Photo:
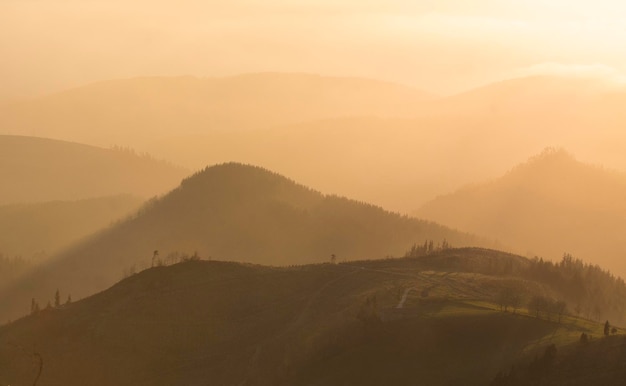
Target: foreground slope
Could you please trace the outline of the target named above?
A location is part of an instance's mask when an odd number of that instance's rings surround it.
[[[104,292],[57,309],[47,309],[0,328],[0,384],[30,384],[39,370],[34,351],[43,359],[43,369],[38,385],[205,385],[342,385],[351,384],[374,385],[484,385],[522,356],[542,351],[548,343],[567,344],[584,332],[596,335],[601,325],[569,317],[560,324],[554,316],[530,317],[526,311],[500,312],[494,303],[495,293],[513,287],[526,299],[538,294],[559,295],[559,289],[541,282],[498,272],[493,267],[526,267],[531,261],[495,251],[464,249],[450,250],[423,257],[277,268],[212,261],[189,261],[165,267],[156,267],[129,277]]]
[[[124,272],[147,267],[159,260],[168,261],[186,253],[190,255],[196,253],[205,258],[279,265],[287,265],[329,261],[334,254],[338,260],[368,259],[402,254],[414,243],[429,239],[439,243],[445,239],[453,246],[475,245],[484,242],[471,236],[432,223],[394,214],[374,206],[334,196],[326,196],[261,168],[236,164],[226,164],[208,168],[183,181],[181,186],[162,198],[151,201],[141,209],[137,215],[101,233],[63,253],[34,273],[12,291],[1,294],[0,315],[22,315],[31,297],[46,298],[58,287],[78,298],[102,290],[121,278]]]
[[[615,335],[606,336],[586,337],[574,343],[569,344],[552,351],[549,355],[547,351],[542,355],[531,358],[524,358],[508,371],[500,372],[491,383],[491,386],[520,386],[524,385],[551,386],[622,385],[626,376],[626,340],[623,334]]]
[[[469,186],[451,194],[439,197],[417,210],[416,215],[453,227],[497,239],[521,252],[557,259],[567,252],[583,259],[603,266],[622,276],[626,275],[626,262],[623,255],[626,245],[623,235],[626,230],[626,201],[626,175],[578,162],[564,150],[547,150],[542,154],[515,168],[501,178],[486,183]]]
[[[2,185],[0,192],[0,204],[50,201],[55,200],[73,200],[123,194],[130,194],[142,197],[150,197],[164,192],[174,187],[186,174],[185,170],[146,156],[140,156],[128,151],[110,150],[75,143],[32,137],[0,135],[0,178]]]

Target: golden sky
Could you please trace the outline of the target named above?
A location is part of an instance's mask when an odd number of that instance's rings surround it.
[[[181,0],[0,0],[0,98],[21,97],[59,90],[99,80],[147,75],[176,75],[221,76],[246,72],[281,71],[360,76],[395,81],[443,94],[456,92],[498,79],[538,73],[594,74],[620,80],[626,72],[626,3],[622,1],[596,0],[501,0],[442,0],[414,1],[402,0],[316,1],[238,0],[221,1]]]

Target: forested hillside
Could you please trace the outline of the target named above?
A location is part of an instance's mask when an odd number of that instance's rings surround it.
[[[129,194],[146,198],[164,193],[176,186],[188,172],[183,169],[145,155],[139,155],[130,150],[101,148],[74,143],[35,137],[0,135],[0,178],[2,185],[0,192],[0,204],[39,202],[58,200],[74,200],[124,194]]]
[[[167,195],[149,202],[134,216],[62,253],[17,284],[13,290],[0,294],[0,315],[23,315],[25,300],[45,295],[59,286],[79,298],[103,290],[121,278],[123,274],[149,267],[161,260],[165,262],[175,260],[184,254],[211,259],[279,265],[292,265],[317,262],[369,259],[401,255],[415,242],[426,239],[446,242],[454,246],[488,245],[487,241],[432,223],[388,212],[378,207],[335,196],[327,196],[262,168],[237,164],[225,164],[207,168],[182,182],[181,186]]]
[[[565,252],[604,267],[621,276],[626,276],[626,263],[623,253],[626,248],[626,240],[623,236],[626,231],[626,174],[579,162],[569,153],[564,150],[547,149],[543,153],[512,169],[509,173],[495,180],[467,186],[453,193],[441,196],[423,206],[414,215],[459,229],[495,239],[518,252],[532,257],[537,255],[551,260],[558,260]]]

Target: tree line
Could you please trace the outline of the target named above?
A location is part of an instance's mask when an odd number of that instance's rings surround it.
[[[626,320],[626,284],[623,279],[596,265],[586,263],[567,253],[557,263],[537,257],[530,259],[502,252],[477,248],[464,248],[445,251],[451,248],[448,243],[434,244],[429,240],[423,244],[415,244],[404,256],[419,258],[420,264],[432,269],[479,273],[494,276],[509,276],[527,279],[543,284],[554,291],[563,302],[569,307],[573,314],[595,320],[612,319],[620,321]],[[529,299],[529,306],[538,316],[558,315],[563,304],[554,304],[558,301],[547,298],[541,299]],[[505,298],[497,300],[505,307],[513,307],[518,300],[500,294]]]
[[[27,260],[21,256],[12,256],[14,257],[6,256],[0,252],[0,281],[4,283],[8,282],[16,278],[22,274],[31,267],[31,263]]]
[[[443,250],[451,249],[452,247],[445,237],[441,243],[435,244],[434,240],[430,239],[425,240],[423,244],[414,243],[410,249],[405,253],[404,257],[417,257],[426,256],[436,252],[445,251]]]
[[[57,289],[54,295],[54,304],[49,300],[45,308],[47,310],[53,309],[58,309],[68,305],[72,303],[72,299],[69,293],[67,297],[65,303],[62,304],[61,297],[59,289]],[[38,302],[35,298],[32,298],[31,303],[31,314],[36,314],[40,312],[41,308]]]

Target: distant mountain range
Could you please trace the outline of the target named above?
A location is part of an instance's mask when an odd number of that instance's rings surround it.
[[[129,194],[145,198],[164,193],[176,186],[188,172],[184,169],[156,159],[125,150],[112,150],[63,141],[31,137],[0,135],[0,179],[2,186],[0,193],[0,204],[39,202],[58,200],[74,200],[123,194]]]
[[[546,119],[550,114],[556,117],[572,116],[580,113],[580,109],[586,109],[598,102],[602,101],[608,95],[626,92],[625,87],[595,78],[583,78],[560,76],[539,75],[534,76],[515,78],[500,81],[489,84],[457,94],[440,98],[427,102],[431,106],[430,113],[449,115],[499,116],[503,117],[524,116],[528,119]]]
[[[499,178],[485,183],[470,185],[450,194],[440,196],[416,211],[415,215],[459,229],[496,239],[522,253],[556,259],[567,253],[610,269],[614,273],[626,277],[626,262],[624,254],[626,250],[626,200],[626,174],[582,163],[565,151],[549,149]]]
[[[626,95],[624,89],[595,80],[550,76],[539,76],[502,81],[452,96],[439,97],[401,85],[364,79],[329,77],[306,74],[260,73],[225,78],[161,77],[107,81],[35,99],[4,104],[0,109],[0,132],[49,137],[107,147],[113,145],[127,146],[193,169],[207,165],[232,161],[258,165],[293,177],[320,190],[344,195],[407,213],[433,197],[462,185],[504,173],[507,167],[548,146],[564,146],[584,159],[626,170],[621,150],[626,144],[622,128],[626,121],[623,105]]]
[[[97,145],[110,144],[135,146],[147,140],[181,134],[196,134],[214,130],[238,130],[267,128],[314,120],[354,116],[410,116],[419,103],[432,98],[431,94],[393,83],[358,78],[318,76],[310,74],[260,73],[221,78],[169,77],[152,77],[105,81],[35,99],[13,102],[0,106],[0,130],[6,133],[23,134],[70,140]]]

